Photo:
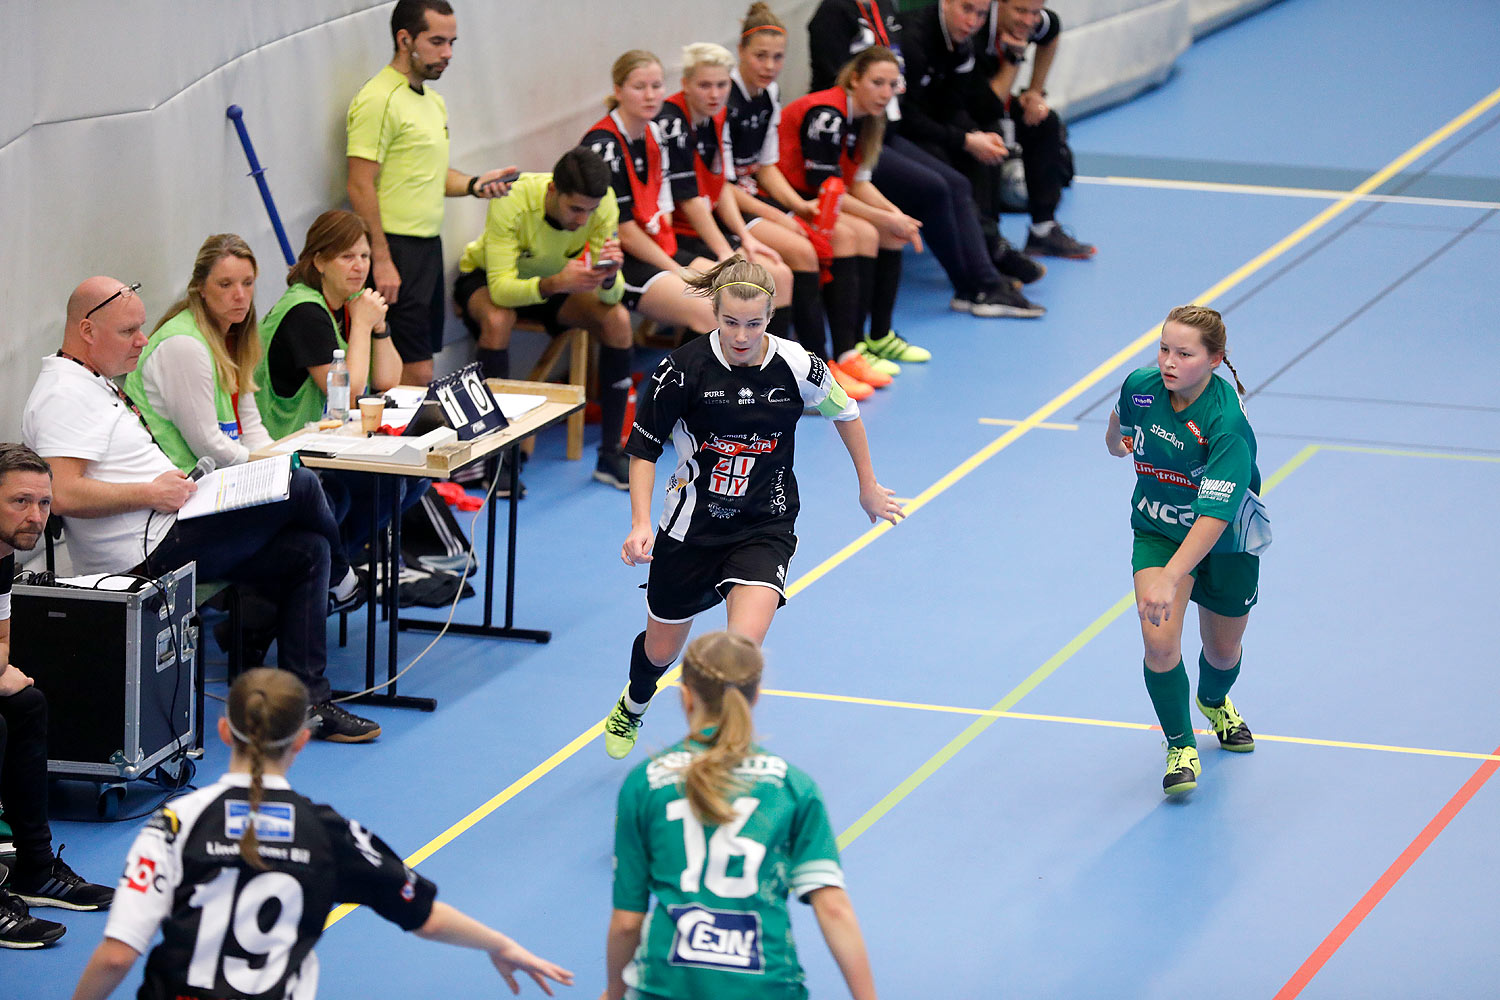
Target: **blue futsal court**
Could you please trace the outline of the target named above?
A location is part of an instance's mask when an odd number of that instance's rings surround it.
[[[1500,270],[1500,11],[1491,3],[1448,4],[1436,15],[1390,0],[1288,0],[1194,45],[1159,90],[1070,126],[1079,172],[1060,215],[1101,252],[1090,262],[1057,261],[1031,294],[1050,309],[1041,321],[977,320],[947,311],[948,286],[929,257],[909,257],[897,318],[902,335],[935,353],[863,407],[879,479],[911,502],[906,523],[867,531],[850,466],[833,429],[806,421],[797,440],[803,501],[792,599],[771,628],[758,726],[766,743],[820,781],[884,998],[1099,997],[1492,997],[1500,994],[1495,836],[1500,817],[1493,639],[1500,537],[1492,523],[1500,490],[1500,308],[1493,290]],[[386,730],[372,746],[310,745],[291,775],[298,789],[367,824],[438,883],[443,898],[577,972],[576,998],[599,994],[609,905],[614,797],[629,765],[605,757],[598,725],[624,682],[630,640],[643,625],[642,571],[618,560],[629,517],[625,496],[589,482],[590,463],[568,463],[560,430],[541,438],[522,507],[517,625],[554,631],[548,646],[446,636],[400,686],[440,700],[436,714],[370,709]],[[1109,409],[1125,373],[1154,359],[1154,327],[1171,306],[1193,300],[1223,310],[1256,435],[1276,541],[1266,555],[1235,699],[1260,740],[1255,754],[1226,755],[1207,737],[1199,790],[1171,803],[1159,791],[1164,754],[1141,678],[1141,639],[1130,594],[1128,506],[1134,473],[1101,443]],[[339,918],[320,944],[323,997],[479,996],[503,990],[484,958],[405,938],[363,909]],[[101,915],[63,914],[70,932],[56,948],[3,960],[0,996],[66,998],[105,925]],[[106,882],[118,871],[136,824],[89,825],[60,819],[53,830],[77,871]],[[813,995],[847,995],[807,907],[793,909]],[[685,731],[670,690],[648,715],[642,747],[666,747]],[[329,675],[344,688],[362,677],[362,618]],[[216,745],[199,767],[200,781],[218,774],[228,755]],[[429,638],[403,634],[404,664]],[[1188,623],[1184,658],[1194,662],[1197,629]],[[1021,217],[1006,218],[1008,236],[1024,239]],[[92,800],[61,803],[76,818]]]

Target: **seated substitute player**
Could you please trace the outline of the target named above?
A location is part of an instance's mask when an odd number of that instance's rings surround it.
[[[729,629],[760,644],[785,596],[786,574],[797,544],[794,528],[799,502],[793,466],[794,433],[805,407],[833,419],[858,475],[860,505],[870,519],[900,520],[903,508],[875,478],[858,406],[846,397],[821,360],[794,343],[766,334],[774,288],[765,269],[734,256],[695,280],[694,289],[712,299],[719,328],[673,351],[657,367],[639,404],[627,452],[631,457],[631,529],[620,550],[625,564],[651,563],[646,590],[648,621],[631,646],[629,682],[605,722],[605,750],[618,760],[630,753],[659,678],[682,651],[696,615],[726,601]],[[669,440],[676,449],[677,465],[668,486],[665,508],[655,533],[650,522],[655,463]]]
[[[1236,391],[1245,391],[1226,355],[1226,330],[1218,311],[1191,304],[1172,309],[1163,324],[1156,367],[1139,368],[1125,380],[1106,435],[1107,449],[1118,458],[1133,454],[1137,479],[1132,501],[1134,587],[1145,647],[1144,680],[1169,748],[1163,788],[1169,796],[1194,790],[1201,769],[1188,707],[1189,683],[1181,654],[1183,618],[1189,600],[1197,604],[1202,646],[1196,704],[1212,725],[1223,750],[1253,752],[1255,738],[1227,695],[1240,672],[1243,638],[1250,610],[1258,598],[1259,554],[1270,542],[1269,524],[1257,496],[1260,486],[1255,437]],[[1234,375],[1234,387],[1213,373],[1222,361]]]
[[[571,985],[572,974],[435,898],[437,886],[404,865],[385,843],[360,824],[294,792],[285,775],[309,737],[303,725],[308,693],[297,679],[285,673],[257,667],[241,675],[231,689],[217,732],[231,751],[229,771],[216,782],[158,810],[132,844],[104,936],[80,978],[73,1000],[101,1000],[115,990],[160,929],[161,939],[148,956],[139,1000],[179,1000],[190,997],[278,997],[313,1000],[320,969],[313,950],[332,907],[341,901],[368,905],[384,918],[427,939],[484,951],[514,993],[520,991],[514,973],[523,970],[550,996],[547,979]]]
[[[490,202],[483,235],[464,249],[453,294],[464,324],[479,341],[478,357],[485,378],[510,378],[509,345],[517,319],[537,320],[552,337],[572,327],[583,327],[599,342],[600,444],[594,479],[628,490],[628,464],[620,445],[633,364],[633,335],[628,314],[620,301],[625,288],[616,275],[623,258],[616,234],[620,220],[607,166],[597,153],[581,145],[563,154],[550,173],[525,173],[513,184],[508,196]]]
[[[852,276],[859,290],[852,327],[834,298],[830,304],[830,326],[834,348],[834,368],[847,392],[851,381],[879,388],[891,382],[858,349],[867,318],[871,338],[885,337],[890,331],[900,279],[904,247],[908,243],[921,252],[920,222],[897,209],[870,180],[880,154],[886,121],[885,113],[900,76],[898,59],[888,48],[876,45],[858,54],[842,69],[835,87],[805,95],[786,107],[779,126],[781,170],[799,197],[813,199],[830,179],[840,179],[846,190],[833,239],[837,256],[839,230],[848,226],[862,245],[855,260],[841,262],[853,268]],[[840,280],[837,258],[833,267],[835,284]]]
[[[0,893],[0,948],[31,949],[50,945],[66,932],[63,924],[31,916],[26,904],[82,911],[108,909],[114,890],[84,881],[53,850],[48,816],[47,761],[47,700],[28,675],[9,662],[11,586],[15,571],[15,552],[34,550],[45,528],[51,507],[52,479],[49,465],[29,448],[18,444],[0,444],[0,796],[15,845],[14,873]],[[0,865],[0,882],[4,882],[5,867]]]
[[[610,170],[611,184],[621,218],[618,234],[624,256],[621,272],[626,290],[622,300],[627,308],[663,325],[684,327],[702,334],[713,328],[713,313],[704,301],[686,296],[686,280],[712,266],[712,261],[679,249],[672,223],[675,207],[668,177],[669,153],[654,119],[661,109],[666,95],[661,61],[649,51],[630,50],[621,55],[612,66],[613,93],[605,102],[610,111],[585,134],[581,142],[603,158]],[[690,213],[709,210],[700,202],[683,208]]]
[[[606,998],[712,997],[716,1000],[807,997],[803,974],[792,938],[786,899],[789,892],[810,905],[854,1000],[874,1000],[876,993],[863,938],[845,886],[834,835],[817,787],[804,772],[754,743],[752,708],[758,694],[763,666],[759,648],[744,636],[719,631],[699,637],[688,647],[683,666],[682,704],[690,726],[688,737],[662,754],[639,764],[626,779],[618,797],[612,915],[608,934]],[[653,894],[657,900],[655,915],[647,921],[647,907]]]

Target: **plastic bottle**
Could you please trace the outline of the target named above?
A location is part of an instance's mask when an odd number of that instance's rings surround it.
[[[327,375],[327,395],[325,407],[325,418],[347,422],[350,415],[350,377],[343,350],[334,350],[333,359]]]

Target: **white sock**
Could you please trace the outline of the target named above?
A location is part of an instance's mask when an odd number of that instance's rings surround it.
[[[633,714],[638,715],[643,715],[649,706],[649,701],[645,703],[640,703],[632,700],[627,691],[622,697],[623,702],[627,710]]]
[[[1031,223],[1030,228],[1031,233],[1039,237],[1043,237],[1051,233],[1057,224],[1054,219],[1039,223],[1035,222]]]
[[[358,578],[351,567],[340,582],[330,588],[335,598],[340,601],[346,600],[354,593],[358,585]]]

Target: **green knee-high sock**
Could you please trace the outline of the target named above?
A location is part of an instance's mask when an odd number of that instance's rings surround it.
[[[1200,672],[1197,698],[1206,705],[1214,708],[1222,707],[1230,689],[1239,675],[1243,654],[1229,669],[1219,669],[1212,666],[1201,651],[1199,661]]]
[[[1183,663],[1180,659],[1171,671],[1163,673],[1154,672],[1143,664],[1146,686],[1169,746],[1174,747],[1196,746],[1189,711],[1190,686]]]

